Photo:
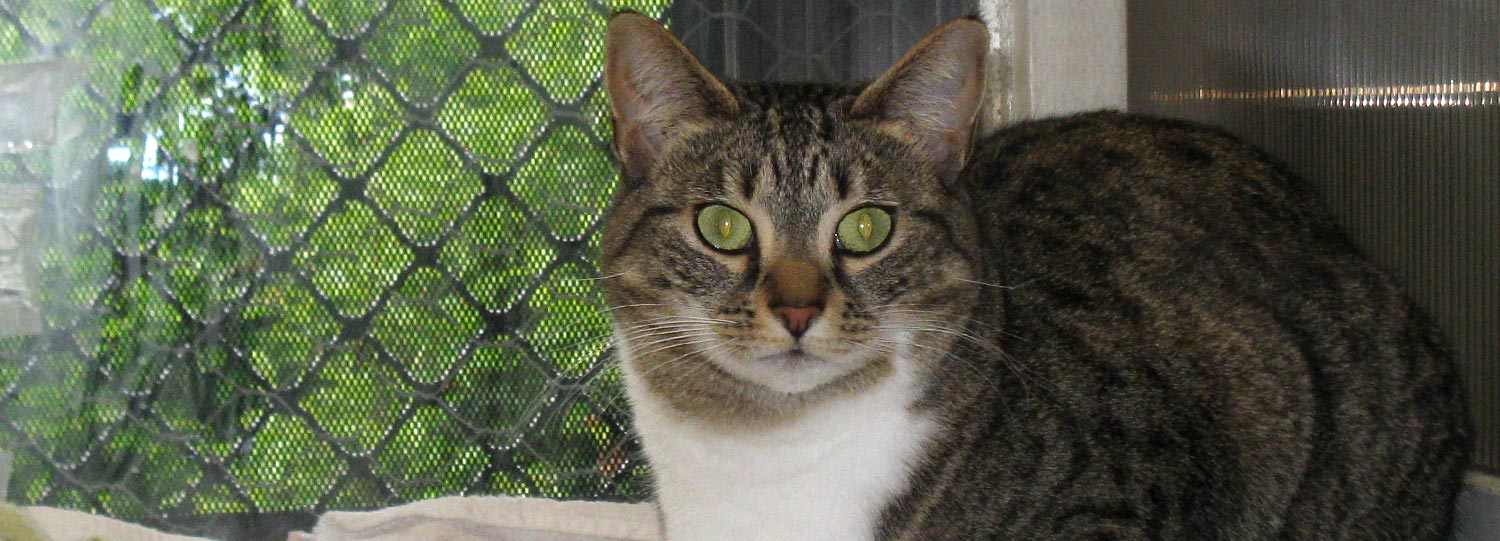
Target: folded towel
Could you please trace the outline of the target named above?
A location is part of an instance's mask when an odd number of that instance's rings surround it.
[[[504,497],[446,497],[367,512],[329,512],[322,515],[311,534],[294,535],[292,541],[399,541],[422,539],[461,541],[659,541],[661,536],[656,508],[648,504],[629,504]]]
[[[8,504],[0,503],[0,540],[9,541],[51,541],[45,535],[24,512],[17,508]]]
[[[121,521],[84,512],[44,507],[15,507],[0,502],[0,539],[23,541],[211,541],[206,539],[167,534]]]

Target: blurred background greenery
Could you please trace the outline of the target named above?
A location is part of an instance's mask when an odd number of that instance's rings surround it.
[[[0,64],[46,61],[81,74],[62,96],[55,145],[0,153],[0,185],[38,186],[43,199],[32,224],[31,303],[40,313],[40,332],[0,332],[0,449],[15,456],[8,500],[89,510],[168,529],[214,533],[228,523],[278,515],[299,526],[324,509],[368,508],[449,494],[500,494],[630,500],[644,496],[642,467],[633,455],[616,373],[606,361],[607,327],[592,260],[600,214],[614,182],[600,74],[602,28],[611,10],[632,9],[660,17],[670,0],[0,0]]]

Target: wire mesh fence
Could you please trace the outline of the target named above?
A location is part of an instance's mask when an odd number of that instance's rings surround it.
[[[328,508],[366,508],[448,494],[497,493],[592,499],[642,498],[641,464],[633,458],[615,374],[605,361],[607,324],[592,276],[598,218],[613,184],[599,74],[602,29],[610,10],[628,8],[659,16],[666,1],[270,0],[6,0],[0,3],[0,62],[45,60],[78,76],[62,97],[55,145],[13,149],[0,157],[0,184],[39,190],[41,196],[25,227],[34,249],[6,265],[23,266],[27,286],[11,288],[37,311],[34,328],[0,333],[0,448],[16,457],[8,498],[14,501],[86,509],[173,530],[223,530],[212,517],[305,516]]]
[[[666,10],[673,29],[712,73],[734,79],[797,82],[856,82],[873,80],[932,29],[949,20],[978,13],[976,0],[677,0]]]

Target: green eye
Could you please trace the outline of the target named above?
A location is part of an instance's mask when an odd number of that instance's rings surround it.
[[[886,211],[876,207],[865,207],[850,212],[839,223],[836,230],[835,244],[838,249],[854,253],[868,253],[881,247],[890,235],[892,224],[891,216]]]
[[[748,218],[738,211],[723,205],[710,205],[700,210],[697,219],[698,230],[705,241],[716,249],[730,252],[737,251],[748,245],[752,234],[752,226]]]

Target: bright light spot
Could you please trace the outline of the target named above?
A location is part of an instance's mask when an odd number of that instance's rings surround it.
[[[145,139],[142,164],[143,168],[153,168],[158,165],[157,154],[159,148],[156,137],[152,134],[148,133]]]
[[[1161,102],[1301,100],[1343,107],[1456,107],[1488,104],[1500,96],[1500,81],[1486,81],[1469,83],[1450,81],[1446,83],[1381,86],[1363,86],[1311,88],[1281,88],[1266,90],[1232,90],[1199,88],[1191,91],[1172,93],[1153,93],[1148,99]]]
[[[130,149],[126,146],[117,144],[108,148],[106,154],[107,158],[111,163],[118,164],[122,164],[130,160],[132,153]]]

